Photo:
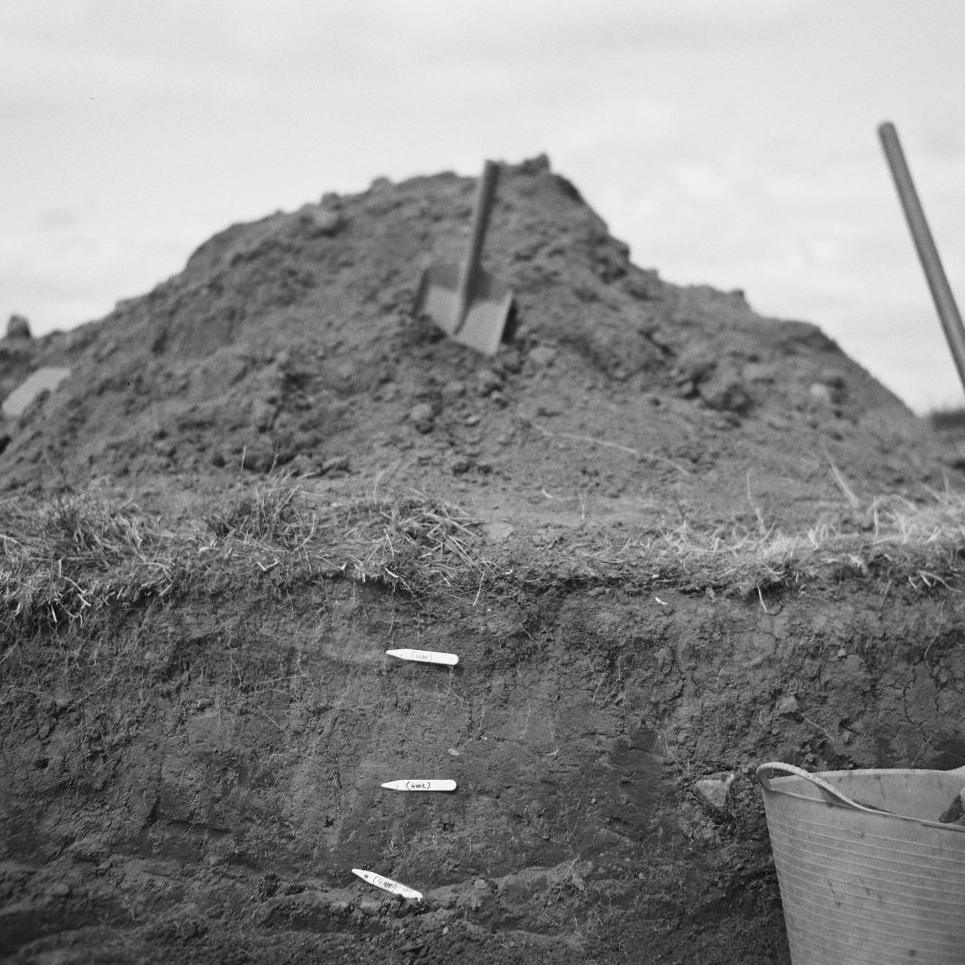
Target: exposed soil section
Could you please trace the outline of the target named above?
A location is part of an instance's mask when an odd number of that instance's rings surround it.
[[[811,324],[760,319],[738,293],[678,288],[635,266],[572,186],[539,159],[506,169],[499,191],[485,264],[517,291],[513,337],[492,360],[449,341],[410,310],[422,266],[463,250],[474,184],[450,174],[390,184],[226,230],[199,248],[182,274],[75,333],[0,340],[0,396],[41,366],[70,366],[71,377],[4,424],[0,700],[0,954],[19,962],[786,962],[782,914],[754,767],[769,759],[813,767],[953,767],[965,763],[965,613],[961,601],[958,455]],[[391,876],[425,893],[420,904],[391,898],[352,877],[353,866]],[[382,790],[381,781],[409,777],[455,778],[456,793],[423,796]],[[461,656],[454,670],[390,660],[388,647],[448,650]]]

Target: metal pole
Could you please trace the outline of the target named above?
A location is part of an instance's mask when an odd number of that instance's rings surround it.
[[[965,389],[965,331],[959,311],[945,273],[901,147],[896,129],[892,123],[884,122],[877,129],[913,240],[961,382]]]

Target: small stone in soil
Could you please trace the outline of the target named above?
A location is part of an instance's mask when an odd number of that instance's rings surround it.
[[[704,802],[719,810],[723,810],[731,787],[736,777],[735,771],[728,771],[715,774],[697,781],[694,786],[694,790]]]
[[[410,410],[409,419],[418,431],[424,434],[432,431],[434,414],[431,404],[427,403],[419,403]]]
[[[477,373],[477,387],[481,395],[489,395],[497,391],[502,388],[502,381],[498,375],[491,370],[486,369]]]
[[[554,348],[547,346],[535,346],[529,353],[528,357],[531,362],[538,367],[543,367],[551,365],[556,360],[557,352]]]

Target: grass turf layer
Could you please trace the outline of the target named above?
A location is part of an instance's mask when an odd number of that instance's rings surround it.
[[[570,538],[489,540],[483,524],[455,505],[418,493],[392,499],[365,498],[343,503],[328,503],[290,478],[279,477],[237,495],[195,519],[168,519],[142,511],[137,504],[96,489],[44,499],[9,499],[0,508],[0,623],[6,634],[86,622],[107,608],[128,608],[151,599],[195,598],[258,584],[269,594],[299,582],[335,578],[376,582],[411,595],[458,592],[480,595],[486,587],[559,583],[590,585],[669,586],[682,590],[741,595],[776,591],[814,581],[874,577],[905,581],[923,592],[956,576],[965,544],[965,495],[934,492],[930,501],[916,504],[902,497],[877,498],[866,506],[855,506],[842,523],[819,523],[801,532],[785,532],[759,519],[755,529],[697,527],[686,522],[664,530],[633,533],[576,529]]]

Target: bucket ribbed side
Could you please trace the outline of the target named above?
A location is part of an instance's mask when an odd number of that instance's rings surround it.
[[[878,814],[856,811],[815,800],[764,790],[768,828],[780,886],[793,965],[853,965],[914,962],[935,965],[961,965],[965,960],[965,834]],[[774,787],[797,778],[773,780]]]

